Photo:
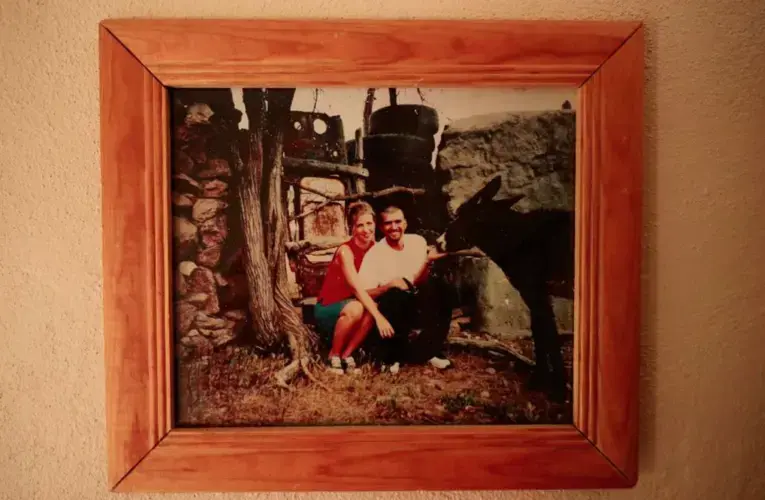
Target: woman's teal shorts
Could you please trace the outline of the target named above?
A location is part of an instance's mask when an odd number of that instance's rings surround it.
[[[333,335],[336,323],[342,310],[348,302],[352,301],[352,298],[348,298],[328,305],[322,305],[321,303],[317,302],[314,308],[314,315],[317,329],[322,336],[327,340],[331,342]]]

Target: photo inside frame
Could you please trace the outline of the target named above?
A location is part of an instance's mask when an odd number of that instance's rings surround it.
[[[177,426],[383,425],[388,424],[571,424],[572,386],[576,89],[456,88],[303,88],[170,89],[173,286]]]

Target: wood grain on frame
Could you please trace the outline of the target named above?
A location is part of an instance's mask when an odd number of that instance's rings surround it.
[[[643,33],[639,23],[472,21],[259,21],[119,20],[104,22],[100,30],[101,68],[104,296],[109,484],[117,490],[406,490],[416,489],[587,488],[632,486],[637,476],[637,410],[639,303]],[[509,426],[367,427],[172,429],[173,359],[167,86],[285,85],[406,86],[581,85],[577,122],[577,268],[574,403],[574,426],[529,427]]]
[[[586,408],[576,423],[582,431],[623,473],[630,483],[635,483],[637,474],[638,395],[639,353],[642,198],[643,63],[644,35],[641,27],[603,66],[580,90],[586,109],[581,121],[586,134],[583,139],[586,161],[582,166],[589,176],[594,191],[584,203],[590,202],[585,212],[590,218],[583,233],[590,256],[582,264],[593,269],[583,292],[592,317],[586,330],[580,332],[589,345],[582,353],[588,382],[580,387],[580,398],[587,399]]]
[[[163,180],[167,171],[165,88],[103,27],[100,34],[101,119],[104,305],[107,441],[109,461],[108,476],[111,484],[118,482],[170,430],[169,406],[168,351],[172,343],[167,337],[168,308],[166,298],[169,265],[167,241],[168,225],[167,183]]]
[[[577,323],[576,322],[575,349],[577,383],[575,395],[575,424],[591,441],[596,435],[596,413],[593,409],[598,399],[598,366],[597,351],[599,322],[599,293],[600,269],[598,263],[601,239],[602,223],[600,204],[603,193],[600,182],[600,174],[602,163],[598,162],[602,131],[600,124],[601,115],[597,96],[600,89],[597,76],[579,90],[579,114],[578,119],[576,187],[579,191],[576,202],[577,234],[577,274],[575,278]]]
[[[580,91],[578,95],[576,129],[575,211],[575,229],[574,325],[573,366],[574,381],[573,402],[573,424],[586,433],[588,381],[586,353],[589,347],[589,305],[588,280],[582,278],[588,274],[590,254],[589,246],[583,244],[587,239],[590,219],[589,200],[591,196],[591,188],[590,171],[591,161],[588,154],[590,149],[585,147],[585,138],[590,132],[585,127],[589,110],[589,99],[585,92]]]
[[[421,427],[372,427],[337,427],[268,429],[174,429],[119,487],[116,491],[218,491],[223,486],[230,491],[314,491],[409,490],[535,488],[576,488],[619,487],[624,477],[571,426],[538,426],[509,428],[505,426],[469,427],[454,426],[425,429]]]
[[[604,111],[601,127],[605,130],[608,138],[604,143],[611,146],[603,152],[603,163],[610,168],[603,174],[602,189],[609,195],[603,197],[603,216],[609,232],[604,234],[602,275],[605,289],[601,292],[603,306],[601,308],[602,322],[598,348],[603,373],[598,377],[601,394],[597,407],[599,418],[598,444],[600,448],[623,472],[631,483],[637,480],[639,363],[641,314],[641,261],[643,173],[643,124],[644,33],[641,27],[604,66],[599,73],[603,80],[603,91],[600,97]]]
[[[118,37],[164,85],[180,87],[281,86],[307,85],[322,86],[344,85],[385,87],[392,86],[492,86],[503,85],[578,86],[588,78],[638,26],[633,22],[566,21],[499,21],[487,20],[461,21],[458,30],[451,20],[405,20],[211,20],[166,19],[137,22],[129,20],[107,20],[103,25]]]

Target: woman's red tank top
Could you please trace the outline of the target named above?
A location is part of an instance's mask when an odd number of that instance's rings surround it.
[[[342,264],[339,253],[340,249],[345,245],[353,252],[355,270],[359,270],[364,256],[371,246],[366,249],[358,248],[353,239],[348,242],[338,247],[329,265],[317,301],[323,305],[328,305],[354,296],[353,290],[345,278],[342,269]]]

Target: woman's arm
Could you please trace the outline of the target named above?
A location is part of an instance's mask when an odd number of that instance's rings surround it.
[[[354,265],[354,260],[352,252],[346,247],[341,247],[339,251],[339,257],[341,261],[341,268],[345,278],[354,292],[354,294],[364,307],[372,316],[375,320],[380,331],[381,336],[386,337],[391,336],[393,332],[392,328],[388,321],[380,312],[377,305],[361,284],[361,281]]]

